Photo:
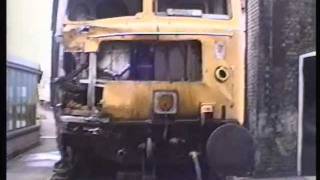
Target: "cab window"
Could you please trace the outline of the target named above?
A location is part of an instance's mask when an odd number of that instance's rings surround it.
[[[228,10],[229,8],[228,0],[174,0],[176,1],[168,0],[158,0],[158,4],[157,5],[158,9],[157,13],[158,15],[169,16],[182,16],[199,17],[221,19],[229,19],[229,14]]]
[[[142,11],[142,0],[70,0],[68,5],[68,9],[67,11],[69,20],[74,21],[80,21],[100,19],[127,16],[133,16]]]

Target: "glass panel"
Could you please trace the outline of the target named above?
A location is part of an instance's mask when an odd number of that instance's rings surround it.
[[[17,121],[19,118],[18,110],[19,100],[18,95],[19,74],[17,70],[15,69],[13,69],[13,75],[11,80],[13,83],[13,106],[14,110],[13,115],[13,122],[14,120],[13,125],[14,125],[13,129],[17,128]]]
[[[22,105],[21,108],[21,112],[22,114],[26,114],[26,109],[25,105]]]
[[[16,121],[16,125],[15,128],[20,128],[20,120],[17,119]]]
[[[37,88],[37,76],[34,75],[33,78],[33,83],[34,95],[34,99],[33,104],[36,105],[38,98],[37,100],[38,95]]]
[[[16,80],[17,84],[15,85],[17,85],[16,90],[16,101],[17,103],[16,108],[17,112],[16,110],[17,115],[16,124],[16,128],[20,128],[21,127],[20,123],[21,115],[21,72],[17,70],[16,71],[16,75],[17,73]]]
[[[22,120],[21,123],[21,127],[26,127],[26,124],[27,126],[26,120]]]
[[[27,79],[26,81],[28,82],[27,87],[27,103],[26,107],[27,113],[26,117],[27,119],[27,123],[28,125],[32,125],[32,115],[30,109],[30,108],[32,101],[31,95],[32,91],[30,90],[32,90],[32,86],[31,81],[32,76],[31,74],[27,74]]]
[[[34,111],[37,101],[37,75],[31,74],[28,72],[22,71],[18,69],[8,68],[7,71],[7,83],[6,87],[7,91],[7,108],[6,106],[7,114],[7,121],[6,123],[8,131],[20,128],[26,127],[26,126],[35,124],[35,111]]]
[[[35,124],[36,112],[35,110],[37,101],[37,95],[38,97],[37,90],[37,77],[36,75],[32,75],[32,84],[31,82],[32,86],[32,104],[30,104],[31,108],[30,109],[30,115],[31,113],[30,122],[31,124]]]
[[[26,82],[27,78],[26,73],[23,73],[22,79],[20,80],[22,80],[21,89],[21,94],[22,102],[25,103],[27,102],[27,91]]]
[[[28,79],[27,77],[28,87],[28,92],[27,90],[28,99],[28,104],[29,106],[32,102],[32,78],[31,80],[32,76],[33,75],[29,74],[27,75]]]
[[[27,103],[26,95],[27,91],[26,86],[26,77],[27,79],[26,75],[29,73],[22,71],[24,72],[21,72],[22,77],[21,78],[21,89],[20,87],[21,93],[20,91],[21,99],[21,106],[20,104],[21,111],[20,109],[21,114],[21,118],[20,121],[21,119],[20,125],[21,127],[25,127],[25,124],[23,123],[26,119],[26,101]]]
[[[8,130],[12,130],[13,128],[13,123],[12,119],[9,119],[8,124]]]
[[[102,44],[101,50],[98,55],[98,78],[102,79],[131,80],[156,81],[200,81],[202,77],[201,56],[201,43],[198,41],[186,41],[166,42],[141,41],[137,42],[110,42]]]
[[[88,1],[84,0],[70,0],[68,6],[68,11],[67,9],[68,16],[71,21],[78,21],[89,20],[109,18],[125,16],[133,16],[142,11],[142,0],[121,0],[123,1],[117,0],[92,0]]]
[[[183,16],[192,16],[213,15],[228,15],[228,7],[227,3],[230,1],[226,0],[174,0],[176,1],[168,0],[158,0],[158,12],[162,15]]]

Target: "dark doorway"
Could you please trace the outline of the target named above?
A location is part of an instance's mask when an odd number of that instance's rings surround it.
[[[303,63],[302,73],[303,81],[303,100],[302,123],[302,149],[301,170],[302,176],[315,176],[316,172],[316,60],[315,56],[314,56],[304,58]]]

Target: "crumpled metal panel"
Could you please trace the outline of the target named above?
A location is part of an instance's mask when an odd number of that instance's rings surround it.
[[[202,80],[198,82],[164,82],[124,81],[112,81],[107,83],[104,88],[102,101],[103,113],[120,120],[145,120],[151,118],[152,92],[158,90],[173,90],[178,92],[179,102],[178,118],[192,118],[200,116],[200,103],[211,103],[215,104],[214,114],[215,118],[221,118],[222,105],[226,105],[226,118],[238,119],[239,123],[243,123],[244,119],[244,56],[240,56],[244,54],[244,34],[237,32],[231,39],[227,36],[222,37],[194,36],[188,36],[178,35],[180,36],[167,35],[159,40],[186,40],[192,38],[197,38],[202,44]],[[225,42],[227,51],[225,60],[217,60],[213,53],[215,42]],[[221,83],[216,80],[215,75],[215,70],[220,66],[224,66],[229,72],[230,76],[228,80]]]
[[[145,40],[173,41],[193,40],[197,40],[201,41],[202,47],[202,80],[197,83],[173,83],[167,82],[163,83],[145,82],[108,82],[104,88],[102,102],[102,110],[105,115],[112,116],[119,120],[150,119],[150,113],[152,101],[152,92],[156,90],[177,90],[180,101],[178,117],[200,117],[200,103],[210,103],[215,104],[215,117],[221,118],[222,105],[226,107],[226,118],[238,119],[241,124],[244,120],[244,93],[245,89],[244,84],[244,52],[245,44],[244,33],[241,29],[241,3],[237,0],[232,0],[231,10],[232,14],[229,20],[222,20],[203,18],[180,17],[174,18],[157,16],[153,11],[153,6],[152,1],[143,1],[143,12],[139,13],[134,16],[113,18],[90,21],[66,21],[63,28],[63,41],[65,52],[98,52],[102,42],[115,40],[122,41]],[[221,83],[216,80],[214,75],[215,69],[222,65],[229,71],[230,77],[226,82]],[[223,42],[226,46],[226,55],[224,60],[219,60],[215,58],[214,50],[216,42]]]

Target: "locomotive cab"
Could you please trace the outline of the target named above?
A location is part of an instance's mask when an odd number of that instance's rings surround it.
[[[143,177],[162,176],[159,167],[194,164],[194,173],[199,178],[206,180],[205,169],[209,169],[209,174],[230,175],[247,175],[253,168],[253,141],[249,133],[243,126],[245,119],[245,33],[241,27],[241,3],[237,0],[179,0],[175,1],[161,0],[72,0],[66,1],[60,0],[58,4],[56,34],[62,41],[56,41],[57,56],[53,56],[52,100],[57,120],[61,124],[59,132],[65,146],[71,147],[74,152],[84,152],[89,150],[91,154],[112,163],[122,172],[134,168],[141,170]]]

